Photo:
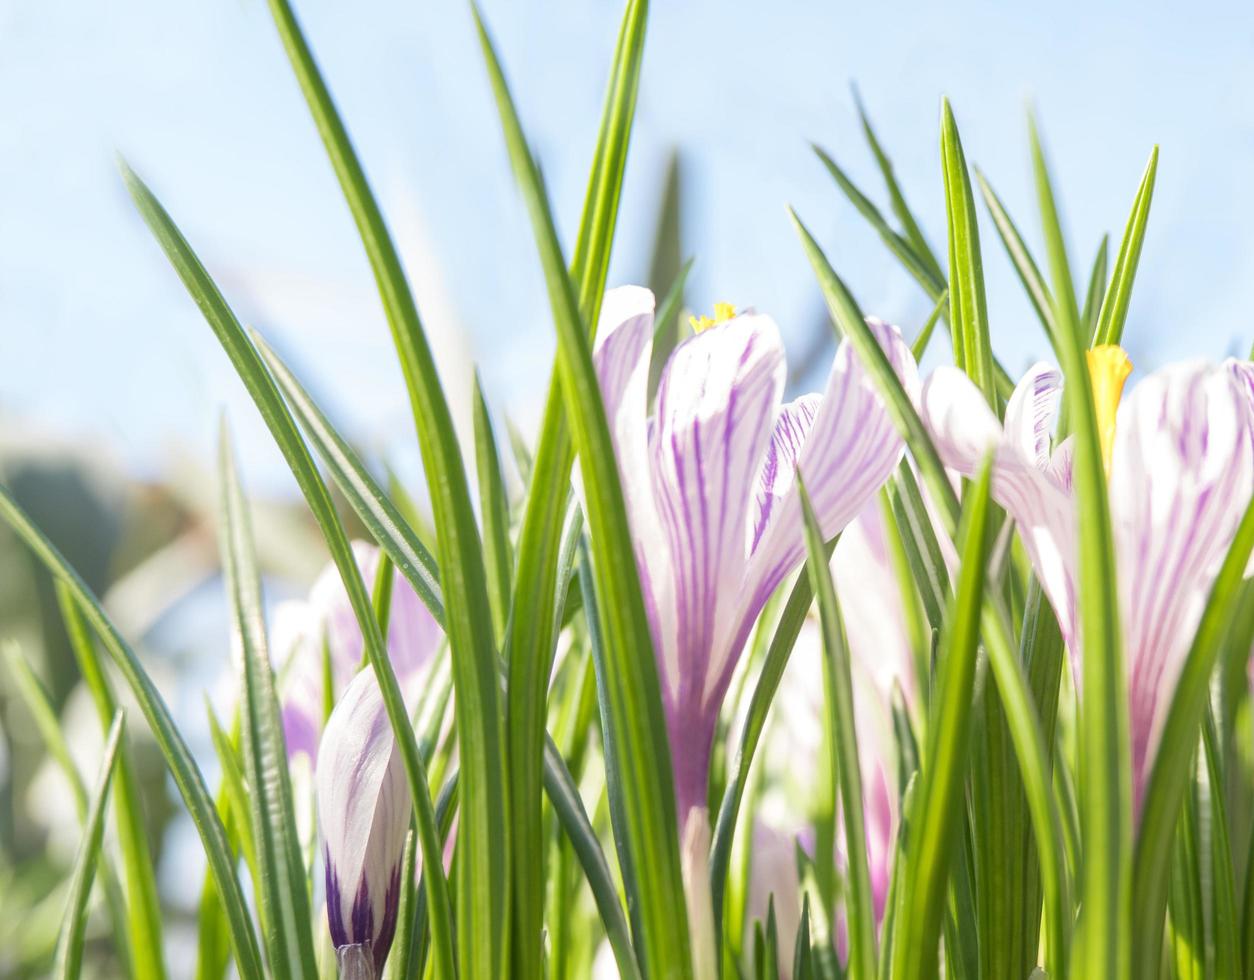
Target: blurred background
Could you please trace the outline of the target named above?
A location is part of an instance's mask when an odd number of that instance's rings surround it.
[[[238,440],[272,600],[301,592],[326,558],[281,459],[228,363],[129,203],[114,162],[121,152],[161,197],[240,313],[282,350],[344,433],[421,497],[420,470],[401,379],[356,233],[261,0],[39,4],[0,0],[0,478],[84,574],[137,646],[207,763],[203,695],[225,696],[226,633],[213,527],[212,449],[223,409]],[[645,282],[664,292],[683,258],[695,257],[685,302],[697,311],[723,300],[774,314],[789,348],[794,389],[820,387],[831,355],[831,331],[784,206],[794,205],[866,308],[914,334],[932,306],[836,188],[808,145],[819,142],[882,205],[882,185],[862,136],[850,83],[855,82],[933,246],[945,243],[938,145],[939,97],[952,98],[969,160],[984,171],[1040,255],[1024,110],[1035,105],[1061,197],[1074,266],[1087,270],[1103,232],[1118,240],[1151,146],[1163,147],[1155,199],[1126,339],[1140,371],[1185,356],[1220,357],[1249,350],[1254,293],[1254,58],[1254,9],[1237,2],[1158,10],[1130,2],[1004,7],[965,1],[911,11],[894,5],[655,1],[611,283]],[[533,431],[555,343],[528,223],[511,177],[466,3],[302,0],[296,6],[399,242],[461,426],[469,430],[469,381],[477,365],[499,420]],[[575,230],[620,11],[618,0],[483,1],[568,242]],[[13,973],[59,922],[58,881],[78,839],[68,796],[2,670],[0,677],[0,974]],[[73,744],[97,752],[96,723],[59,625],[49,583],[4,529],[0,531],[0,639],[13,639],[44,681]],[[200,855],[153,749],[147,753],[147,797],[171,918],[190,934]],[[995,348],[1013,374],[1048,350],[985,212],[980,215]],[[47,911],[14,921],[5,904]]]

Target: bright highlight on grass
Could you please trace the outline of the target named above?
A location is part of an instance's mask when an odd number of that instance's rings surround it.
[[[934,252],[859,101],[864,136],[886,186],[886,212],[822,149],[819,161],[928,299],[934,315],[907,331],[867,315],[798,215],[791,218],[832,318],[835,346],[823,389],[784,402],[786,361],[777,323],[750,304],[681,315],[685,265],[668,296],[607,281],[644,51],[647,2],[630,0],[623,16],[573,254],[565,255],[548,195],[487,26],[472,9],[510,163],[529,212],[558,344],[539,436],[503,459],[488,392],[476,387],[474,449],[463,456],[420,315],[379,207],[289,0],[269,0],[276,25],[373,269],[410,399],[426,488],[384,487],[262,335],[245,329],[169,213],[125,163],[122,176],[143,219],[242,380],[297,481],[331,558],[309,595],[266,614],[252,518],[226,425],[221,434],[219,529],[237,702],[229,718],[209,714],[219,783],[212,789],[143,661],[78,575],[2,486],[0,513],[52,577],[79,666],[109,742],[98,774],[78,770],[43,686],[20,649],[6,645],[6,662],[49,755],[72,785],[83,840],[65,883],[60,928],[41,966],[60,976],[96,976],[92,955],[134,977],[533,980],[776,980],[1100,980],[1254,976],[1254,766],[1249,665],[1254,635],[1254,364],[1236,360],[1172,364],[1129,382],[1135,283],[1158,164],[1153,150],[1113,264],[1103,238],[1092,268],[1072,268],[1035,120],[1027,136],[1045,245],[1043,266],[983,173],[979,195],[1054,355],[1019,374],[996,359],[1000,323],[988,308],[977,202],[953,107],[942,101],[936,187],[946,206],[945,248]],[[206,854],[192,963],[167,940],[120,701],[151,730]],[[920,369],[938,322],[947,327],[953,364]],[[430,501],[431,524],[417,518],[408,493]],[[349,539],[348,514],[371,540]]]

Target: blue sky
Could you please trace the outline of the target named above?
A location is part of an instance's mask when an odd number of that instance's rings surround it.
[[[1037,244],[1023,115],[1029,100],[1037,107],[1062,196],[1073,257],[1087,266],[1103,231],[1119,235],[1151,145],[1162,145],[1158,187],[1128,334],[1138,366],[1249,349],[1254,281],[1254,58],[1254,11],[1238,4],[1196,4],[1185,15],[1141,4],[941,5],[655,2],[611,283],[643,279],[667,155],[678,147],[685,171],[685,252],[697,256],[688,299],[701,309],[723,299],[774,314],[792,351],[804,350],[818,311],[817,292],[784,208],[794,204],[867,309],[914,331],[929,305],[832,185],[807,144],[822,142],[873,195],[882,197],[848,90],[856,80],[934,244],[944,242],[937,118],[942,93],[953,100],[969,159],[980,166]],[[376,454],[412,468],[415,451],[402,386],[354,230],[261,0],[127,0],[119,4],[0,3],[0,415],[8,424],[42,436],[90,441],[138,473],[158,476],[176,457],[209,461],[219,407],[227,405],[253,489],[281,493],[294,489],[229,365],[129,205],[113,160],[122,151],[162,198],[243,315],[274,339],[349,433]],[[514,188],[465,3],[299,0],[298,11],[413,271],[421,306],[454,380],[477,361],[496,406],[525,422],[534,417],[554,343],[523,205]],[[602,0],[522,3],[483,2],[567,237],[578,215],[620,5]],[[995,345],[1013,371],[1046,349],[985,215],[981,215]]]

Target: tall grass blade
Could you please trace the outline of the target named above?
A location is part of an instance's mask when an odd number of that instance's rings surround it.
[[[251,526],[237,472],[226,422],[222,422],[219,450],[220,542],[231,621],[231,647],[241,678],[243,700],[242,753],[249,792],[250,815],[258,861],[258,901],[264,911],[264,939],[270,971],[283,976],[312,978],[316,976],[309,902],[305,884],[306,874],[298,840],[285,741],[265,629],[260,581]]]
[[[460,860],[457,864],[458,959],[462,977],[499,977],[509,956],[511,848],[505,734],[496,675],[496,653],[485,567],[469,490],[449,407],[444,397],[435,363],[398,255],[345,128],[287,0],[269,0],[271,12],[370,259],[409,394],[434,515],[444,595],[452,598],[446,613],[446,630],[453,655],[457,729],[462,763],[458,832]]]
[[[1035,117],[1030,112],[1028,117],[1029,139],[1033,170],[1053,287],[1054,305],[1060,327],[1076,332],[1081,329],[1081,317],[1078,305],[1060,216]],[[1086,334],[1080,337],[1081,344],[1088,338]]]
[[[1091,267],[1084,307],[1081,314],[1081,321],[1087,337],[1094,338],[1096,334],[1098,319],[1105,295],[1107,284],[1107,271],[1109,236],[1104,234]]]
[[[798,474],[798,481],[806,529],[809,574],[820,612],[824,654],[828,662],[829,691],[828,712],[835,722],[835,753],[841,812],[843,819],[846,861],[845,874],[846,897],[845,904],[849,936],[848,977],[852,980],[875,980],[877,975],[875,910],[868,865],[862,783],[854,718],[854,706],[850,654],[821,531],[802,480],[803,474]]]
[[[121,736],[124,726],[124,715],[120,710],[110,729],[95,796],[89,810],[82,840],[71,877],[65,911],[54,957],[53,976],[61,980],[77,980],[82,971],[83,945],[91,888],[103,838],[105,809],[110,791]]]
[[[572,281],[566,269],[544,187],[523,133],[496,53],[476,10],[479,34],[513,167],[530,213],[557,330],[559,378],[585,489],[585,514],[592,542],[594,578],[603,631],[608,720],[617,748],[619,786],[633,872],[627,890],[642,912],[644,926],[638,937],[645,975],[685,977],[691,971],[676,829],[677,823],[668,747],[650,630],[645,611],[616,460],[593,363],[588,333]]]
[[[991,539],[989,496],[992,468],[988,464],[966,498],[959,537],[961,562],[956,592],[950,601],[938,657],[938,674],[932,700],[932,722],[910,822],[916,833],[907,844],[907,872],[904,902],[896,925],[892,975],[901,980],[938,976],[938,948],[952,853],[961,813],[962,789],[972,718],[971,702],[975,679],[981,605],[983,601],[986,563]]]
[[[452,976],[451,921],[446,886],[439,868],[440,847],[435,840],[424,768],[370,599],[345,532],[327,490],[265,365],[212,279],[162,206],[135,173],[124,167],[124,177],[139,210],[231,360],[285,458],[321,530],[346,589],[357,623],[363,634],[366,653],[375,670],[406,769],[419,829],[423,834],[425,862],[429,844],[436,872],[424,876],[436,893],[432,898],[432,931],[438,977]],[[482,623],[491,628],[485,606]],[[476,546],[474,558],[482,560]],[[495,674],[494,655],[490,664]],[[455,672],[459,658],[454,657]]]

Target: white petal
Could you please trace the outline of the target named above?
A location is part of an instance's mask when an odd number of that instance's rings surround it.
[[[968,477],[976,474],[988,452],[1002,443],[1002,429],[980,391],[962,371],[950,366],[942,366],[935,369],[922,386],[921,416],[944,465]]]

